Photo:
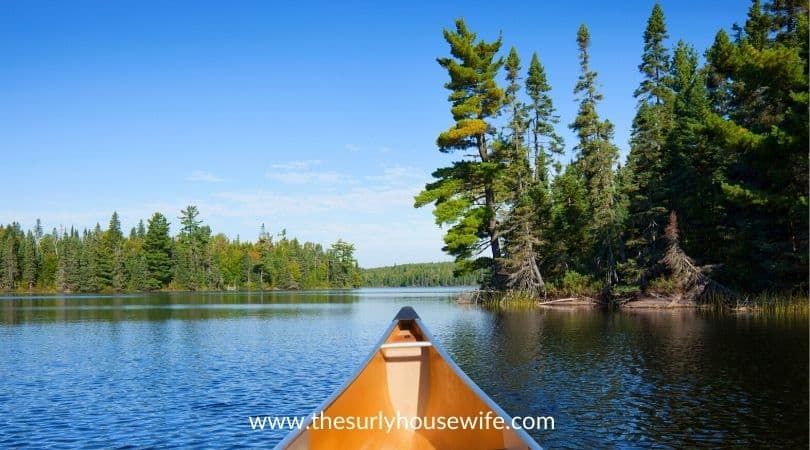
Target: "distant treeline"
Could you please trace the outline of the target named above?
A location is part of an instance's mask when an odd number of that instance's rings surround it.
[[[464,286],[477,285],[479,281],[479,273],[468,273],[458,276],[454,276],[454,262],[440,262],[436,263],[426,263],[406,264],[365,269],[361,270],[363,287],[427,287],[450,286]]]
[[[257,242],[231,240],[223,234],[212,235],[211,228],[199,220],[196,206],[189,206],[180,212],[180,233],[172,238],[169,233],[170,221],[160,213],[155,213],[146,225],[142,220],[130,232],[128,238],[123,234],[117,213],[113,213],[107,228],[103,230],[98,224],[91,230],[72,229],[44,233],[39,219],[33,230],[24,231],[18,223],[0,227],[0,290],[77,293],[82,292],[110,292],[162,290],[289,289],[356,287],[360,285],[360,271],[354,256],[354,245],[339,240],[327,250],[318,244],[288,238],[284,230],[275,238],[262,228]]]

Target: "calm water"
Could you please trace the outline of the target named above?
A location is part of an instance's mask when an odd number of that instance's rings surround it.
[[[781,319],[687,311],[607,312],[551,310],[496,313],[452,303],[452,290],[433,289],[365,290],[360,291],[256,294],[162,294],[109,297],[0,298],[0,447],[250,447],[270,447],[282,438],[282,432],[250,430],[248,415],[305,415],[312,411],[357,368],[401,305],[411,304],[461,367],[511,415],[553,415],[557,430],[533,433],[546,448],[581,447],[787,446],[808,447],[808,318]]]

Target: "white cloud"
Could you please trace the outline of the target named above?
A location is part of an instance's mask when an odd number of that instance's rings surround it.
[[[429,178],[426,174],[416,168],[404,166],[391,166],[382,168],[382,173],[377,175],[368,175],[363,178],[366,180],[387,185],[395,185],[421,183],[427,182]]]
[[[213,174],[212,173],[200,170],[194,170],[186,179],[187,181],[198,182],[216,183],[224,181],[224,179]]]
[[[313,167],[321,165],[324,162],[320,160],[298,160],[275,164],[271,165],[272,170],[265,173],[266,177],[285,184],[308,185],[312,184],[323,185],[352,184],[358,182],[353,176],[332,170],[324,170],[322,171],[312,170]]]
[[[266,172],[266,176],[271,179],[286,184],[317,184],[321,185],[340,184],[347,184],[356,183],[354,177],[334,171],[292,171],[272,172]]]
[[[271,165],[271,167],[275,169],[286,170],[307,170],[314,166],[322,164],[322,160],[311,159],[309,160],[299,160],[291,161],[284,163],[280,163]]]
[[[266,190],[222,192],[214,195],[217,199],[231,203],[231,208],[235,211],[248,211],[253,214],[278,216],[303,215],[319,212],[339,211],[359,213],[379,213],[385,211],[401,210],[405,208],[409,209],[413,207],[413,198],[419,192],[419,187],[406,187],[389,187],[381,189],[372,189],[365,187],[358,187],[342,192],[331,192],[313,193],[291,192],[280,193]]]

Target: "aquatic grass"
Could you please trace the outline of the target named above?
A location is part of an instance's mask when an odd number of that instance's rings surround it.
[[[807,315],[810,313],[810,298],[805,290],[795,290],[787,292],[764,292],[751,297],[748,301],[748,305],[737,305],[744,308],[746,307],[760,312],[778,316]]]
[[[457,298],[457,303],[473,303],[481,306],[486,309],[496,311],[519,311],[530,310],[536,308],[540,298],[533,293],[522,291],[509,291],[487,290],[482,290],[484,289],[465,293]]]
[[[810,312],[810,298],[805,290],[793,290],[791,291],[767,291],[754,294],[742,294],[733,298],[725,295],[711,294],[703,296],[699,304],[719,311],[725,311],[730,310],[738,312],[748,312],[764,314],[771,316],[807,316]]]

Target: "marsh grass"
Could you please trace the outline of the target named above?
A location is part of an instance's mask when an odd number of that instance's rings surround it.
[[[748,301],[748,305],[737,305],[743,307],[747,306],[756,311],[760,311],[764,313],[778,315],[795,315],[799,314],[806,315],[810,312],[810,300],[807,291],[794,291],[781,293],[765,292],[751,297]]]
[[[495,291],[480,291],[477,297],[476,303],[487,309],[495,311],[522,311],[536,309],[539,299],[538,297],[530,293],[522,291],[509,291],[505,292]]]
[[[694,304],[695,307],[713,309],[719,312],[726,311],[749,312],[774,316],[810,316],[810,299],[806,290],[795,290],[786,292],[766,292],[733,298],[724,295],[716,294],[707,295]],[[485,291],[475,291],[474,299],[468,298],[471,302],[493,310],[528,310],[536,308],[544,300],[530,292],[520,291]]]

